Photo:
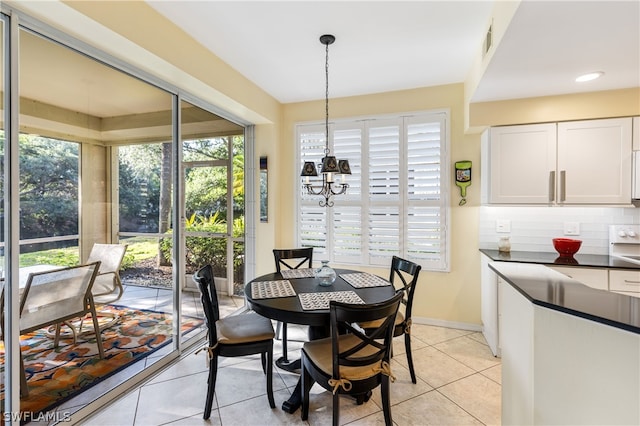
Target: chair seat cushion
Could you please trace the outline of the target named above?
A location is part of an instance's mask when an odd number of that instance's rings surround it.
[[[270,320],[253,312],[244,314],[234,315],[216,321],[216,330],[219,344],[238,344],[272,339],[275,335],[273,327]]]
[[[366,330],[369,329],[376,329],[383,325],[384,319],[380,319],[378,320],[370,321],[359,323],[358,324],[361,328]],[[403,313],[399,311],[396,316],[394,325],[397,326],[403,323],[405,319]]]
[[[315,340],[304,343],[303,350],[309,359],[330,378],[333,372],[332,361],[332,338],[327,338]],[[363,380],[372,377],[381,372],[381,361],[376,362],[365,366],[340,366],[340,379],[357,380]],[[338,337],[338,347],[341,352],[353,347],[363,341],[349,333]],[[355,353],[353,357],[360,357],[376,352],[378,349],[371,346],[367,346]]]

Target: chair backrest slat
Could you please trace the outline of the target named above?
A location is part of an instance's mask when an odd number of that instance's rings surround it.
[[[309,268],[312,268],[313,248],[278,249],[274,249],[273,251],[276,269],[276,273],[280,273],[283,266],[289,269],[297,269],[304,265]]]
[[[400,288],[404,294],[402,302],[405,306],[404,310],[405,318],[407,319],[411,317],[413,300],[415,289],[419,274],[421,270],[421,266],[415,263],[393,255],[390,271],[390,276],[389,280],[395,287],[397,278],[402,283],[402,287]]]
[[[402,291],[397,291],[393,297],[387,301],[375,304],[350,304],[333,301],[330,302],[330,322],[332,343],[333,377],[340,377],[340,366],[360,366],[369,365],[378,361],[389,361],[394,328],[395,318],[403,296]],[[362,321],[373,321],[383,319],[383,325],[368,335],[360,327],[354,327],[353,324]],[[344,330],[348,330],[353,338],[352,343],[348,348],[340,348],[338,344],[340,333]]]

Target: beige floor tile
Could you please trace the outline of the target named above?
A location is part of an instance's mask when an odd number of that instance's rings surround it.
[[[269,408],[266,387],[266,375],[263,373],[260,360],[256,359],[218,369],[216,384],[216,391],[215,395],[219,407],[224,407],[240,401],[248,400],[261,395],[260,402],[265,410]],[[285,384],[278,374],[273,374],[273,388],[274,392],[286,389]],[[204,390],[206,388],[206,378],[201,382]]]
[[[468,425],[479,425],[483,424],[476,419],[457,405],[436,391],[432,391],[392,407],[392,418],[394,423],[400,426],[411,425],[418,425],[422,426],[431,425],[453,425],[457,426]]]
[[[430,345],[434,345],[448,340],[466,335],[473,332],[468,331],[436,326],[425,325],[421,324],[413,324],[411,330],[412,339],[414,337]]]
[[[138,404],[139,390],[134,390],[111,404],[107,407],[86,420],[85,424],[95,426],[111,426],[115,425],[128,426],[134,425],[134,421]]]
[[[202,413],[194,416],[188,417],[171,422],[163,423],[163,425],[182,426],[196,426],[200,425],[207,426],[218,426],[222,425],[218,410],[212,410],[211,414],[209,419],[205,420],[202,417]]]
[[[488,346],[466,336],[453,339],[434,345],[434,347],[476,371],[484,370],[500,363],[499,359],[493,356]]]
[[[333,412],[333,395],[316,384],[311,390],[309,402],[309,414],[308,421],[309,425],[314,426],[326,425],[331,424]],[[358,406],[352,397],[346,396],[340,396],[340,424],[346,424],[369,416],[381,410],[381,407],[372,399]]]
[[[405,348],[405,338],[403,334],[402,336],[398,336],[394,338],[392,342],[393,346],[393,356],[405,356],[406,351]],[[412,336],[411,341],[411,346],[412,350],[416,350],[428,346],[428,344],[421,340]]]
[[[444,353],[432,347],[426,347],[421,349],[413,351],[414,368],[417,376],[423,380],[429,385],[436,388],[474,373],[475,371]],[[396,357],[393,359],[406,367],[407,362],[405,357]]]
[[[170,366],[149,381],[148,384],[152,384],[166,381],[199,373],[208,372],[208,363],[206,355],[203,351],[198,354],[192,353],[184,355],[180,361]]]
[[[274,392],[274,397],[276,404],[276,409],[270,409],[267,402],[266,397],[257,397],[239,402],[220,408],[220,419],[225,426],[232,425],[276,425],[299,424],[305,424],[301,421],[299,410],[292,414],[286,413],[280,408],[284,400],[288,399],[289,395],[287,391]]]
[[[475,374],[442,387],[438,391],[453,401],[469,413],[487,425],[501,425],[501,386],[492,380],[480,374]]]
[[[391,366],[392,372],[396,379],[390,386],[390,396],[391,404],[394,405],[405,401],[433,390],[434,389],[418,377],[416,385],[412,383],[409,371],[407,367],[400,364],[392,359]],[[382,408],[381,397],[381,389],[379,385],[373,392],[372,399]]]
[[[502,378],[501,373],[502,371],[501,364],[495,366],[485,370],[481,371],[481,374],[489,378],[495,382],[501,385],[502,381],[501,380]]]
[[[141,388],[135,425],[156,425],[193,416],[203,413],[206,394],[202,386],[197,384],[203,384],[206,391],[207,373],[200,373],[164,382],[146,385]],[[215,398],[212,407],[217,408]]]

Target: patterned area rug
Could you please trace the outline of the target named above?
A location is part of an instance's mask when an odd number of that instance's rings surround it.
[[[61,339],[58,348],[53,348],[53,339],[47,335],[46,329],[21,336],[21,347],[29,389],[29,397],[21,399],[21,411],[27,415],[34,415],[48,411],[135,362],[144,358],[171,342],[171,315],[147,310],[136,310],[118,306],[107,306],[103,310],[119,315],[121,320],[118,324],[101,332],[105,359],[100,359],[94,337],[79,337],[76,344],[69,338]],[[181,328],[182,333],[187,333],[203,324],[203,320],[186,318]],[[4,342],[0,342],[0,374],[4,375]],[[4,413],[4,383],[0,383],[1,408]],[[89,318],[87,323],[92,324]]]

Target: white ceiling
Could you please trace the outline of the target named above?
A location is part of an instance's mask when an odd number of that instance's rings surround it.
[[[283,103],[324,98],[324,48],[318,37],[326,32],[336,36],[336,41],[329,49],[329,97],[340,97],[464,82],[480,49],[491,19],[494,1],[189,1],[165,1],[149,0],[149,4],[254,83]],[[545,1],[527,0],[521,4],[479,85],[472,100],[483,101],[636,87],[640,87],[640,4],[639,0],[611,1]],[[578,74],[595,70],[606,72],[603,78],[577,86],[574,80]]]

